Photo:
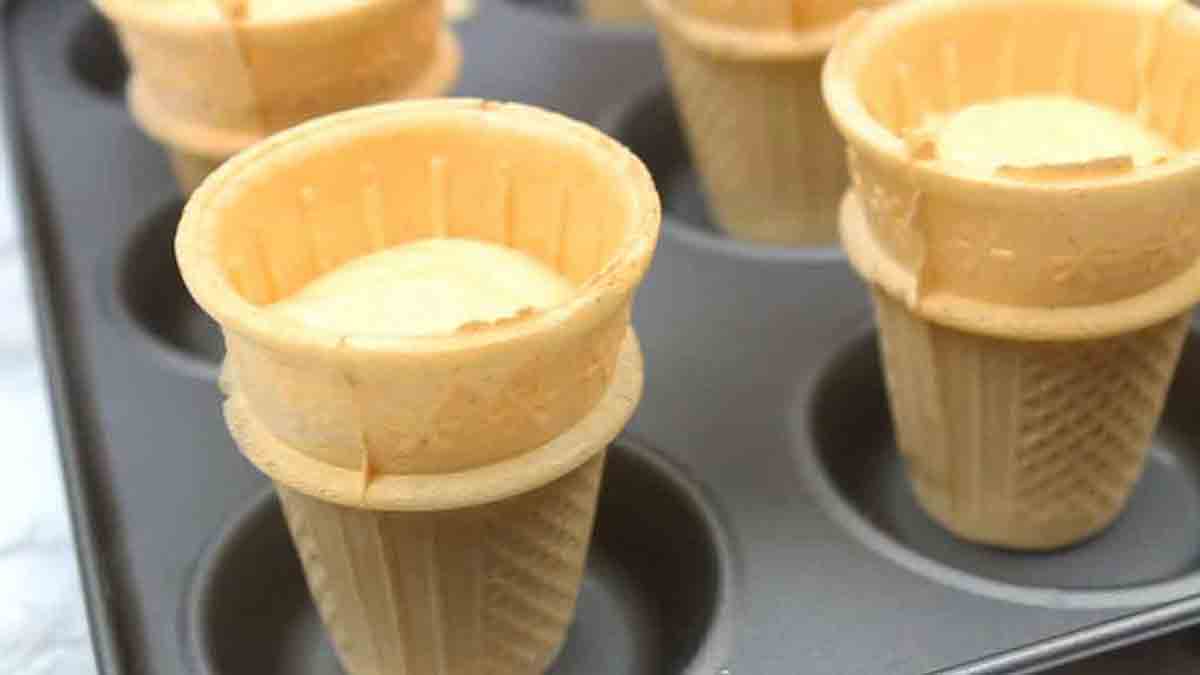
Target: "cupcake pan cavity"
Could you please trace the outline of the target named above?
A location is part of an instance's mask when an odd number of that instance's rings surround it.
[[[551,673],[734,675],[792,673],[1122,673],[1137,665],[1170,675],[1200,670],[1200,635],[1182,629],[1200,622],[1200,541],[1189,525],[1200,513],[1200,430],[1186,404],[1200,393],[1200,342],[1189,336],[1144,479],[1114,527],[1075,548],[1052,554],[1011,554],[960,543],[927,520],[911,498],[894,449],[866,292],[836,247],[788,248],[736,241],[724,235],[709,212],[667,87],[653,30],[584,24],[574,2],[479,2],[477,15],[455,27],[465,51],[458,94],[537,104],[603,126],[645,160],[657,181],[666,214],[658,255],[633,309],[647,364],[645,396],[627,437],[612,445],[579,615]],[[127,74],[114,38],[88,4],[79,0],[13,0],[5,13],[5,70],[12,141],[66,475],[101,668],[105,673],[339,673],[306,590],[276,500],[265,492],[265,479],[237,454],[220,417],[215,375],[224,348],[218,332],[186,295],[171,256],[181,202],[163,150],[139,132],[120,101]]]
[[[1163,522],[1185,522],[1200,517],[1200,429],[1187,401],[1200,383],[1200,340],[1188,341],[1142,476],[1125,509],[1113,525],[1083,544],[1049,555],[1007,551],[970,544],[949,536],[919,508],[896,450],[874,334],[851,340],[826,368],[811,398],[813,480],[826,507],[837,517],[856,520],[852,527],[866,545],[925,576],[980,595],[1045,606],[1133,606],[1155,604],[1196,583],[1200,568],[1200,540],[1191,528],[1163,526]]]
[[[128,62],[119,47],[117,35],[111,24],[98,14],[90,13],[79,19],[68,44],[68,60],[74,74],[79,81],[100,95],[116,100],[121,99],[129,71]]]
[[[704,662],[710,649],[730,627],[730,560],[719,522],[681,469],[635,441],[619,441],[608,451],[593,548],[572,627],[548,674],[627,673],[634,675],[680,672]],[[194,670],[205,675],[247,672],[288,675],[341,673],[328,638],[317,620],[293,545],[288,537],[276,496],[263,492],[216,537],[197,568],[187,606],[187,633]]]
[[[218,326],[198,308],[180,279],[174,251],[174,239],[182,208],[182,202],[173,201],[134,228],[114,261],[112,277],[101,279],[101,286],[111,290],[112,307],[137,339],[148,342],[151,349],[170,367],[194,373],[214,380],[224,351],[223,339]]]

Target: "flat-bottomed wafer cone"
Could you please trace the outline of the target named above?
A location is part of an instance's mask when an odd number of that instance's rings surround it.
[[[830,245],[836,243],[836,209],[846,185],[844,145],[831,123],[820,93],[820,73],[825,54],[831,45],[839,23],[863,3],[850,0],[817,3],[662,0],[646,0],[655,19],[689,145],[719,225],[735,237],[762,242],[799,245]]]
[[[312,587],[347,668],[357,675],[387,672],[401,650],[414,668],[441,663],[449,675],[471,675],[484,663],[502,673],[531,675],[547,664],[566,629],[579,582],[604,449],[630,416],[641,392],[641,358],[628,321],[633,292],[649,264],[659,228],[659,205],[648,171],[626,149],[589,127],[527,106],[451,99],[380,105],[308,123],[267,140],[226,163],[199,188],[185,210],[176,251],[185,282],[197,300],[223,326],[228,352],[222,377],[227,421],[242,452],[277,483]],[[448,336],[410,337],[348,335],[312,328],[263,311],[263,306],[288,296],[320,274],[368,253],[428,237],[469,237],[516,248],[546,263],[575,285],[576,294],[562,305],[487,324],[471,324]],[[378,561],[415,547],[438,559],[435,571],[427,559]],[[476,549],[458,535],[487,526]],[[459,595],[472,588],[492,588],[482,599]]]
[[[1125,0],[1093,4],[1068,0],[920,0],[858,19],[829,58],[823,85],[834,118],[849,141],[854,193],[844,203],[840,233],[853,265],[873,287],[896,434],[919,500],[933,517],[962,538],[1015,549],[1049,549],[1076,543],[1100,531],[1118,516],[1138,477],[1188,328],[1187,315],[1200,297],[1200,211],[1192,206],[1200,181],[1200,166],[1193,155],[1180,153],[1152,166],[1134,167],[1130,161],[1044,167],[1019,173],[944,162],[926,140],[912,134],[934,115],[951,113],[973,103],[1032,93],[1058,93],[1127,111],[1185,151],[1195,147],[1200,100],[1179,84],[1200,78],[1184,57],[1200,46],[1200,18],[1183,5]]]
[[[94,0],[114,23],[131,64],[130,109],[142,128],[172,152],[219,161],[269,135],[309,119],[337,111],[407,97],[443,96],[456,79],[460,57],[456,38],[442,26],[442,0],[369,0],[286,17],[189,16],[158,8],[146,0]],[[200,166],[192,161],[189,172],[180,172],[185,181]],[[181,180],[185,192],[191,187]]]

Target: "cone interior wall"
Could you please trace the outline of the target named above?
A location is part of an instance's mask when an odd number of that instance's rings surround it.
[[[390,104],[334,116],[286,132],[237,157],[211,177],[188,204],[177,241],[178,259],[190,291],[224,328],[232,378],[257,422],[279,441],[331,466],[374,474],[441,473],[486,465],[538,447],[569,429],[594,408],[610,384],[628,324],[632,293],[649,263],[658,231],[659,207],[648,172],[627,150],[589,127],[534,108],[461,99]],[[575,297],[563,305],[490,324],[468,325],[450,337],[343,336],[267,315],[260,308],[290,294],[321,273],[367,253],[421,239],[443,236],[472,238],[518,248],[558,271],[578,287]]]
[[[965,329],[1010,336],[1017,318],[1024,318],[1027,338],[1099,337],[1164,321],[1196,302],[1198,285],[1191,283],[1200,249],[1200,226],[1188,206],[1200,184],[1200,165],[1192,151],[1200,140],[1200,70],[1189,57],[1200,47],[1200,22],[1196,10],[1181,2],[1038,0],[981,0],[969,3],[928,0],[885,9],[849,29],[825,69],[825,94],[835,121],[849,142],[852,177],[869,221],[865,231],[847,237],[847,247],[859,270],[928,317]],[[1136,167],[1120,158],[1017,175],[941,160],[920,130],[928,121],[977,103],[1030,95],[1059,95],[1097,104],[1130,115],[1181,151],[1152,166]],[[1118,304],[1127,308],[1124,319],[1089,324],[1088,308]],[[998,308],[1081,309],[1053,317],[1035,312],[995,318]],[[865,253],[873,246],[881,256]]]

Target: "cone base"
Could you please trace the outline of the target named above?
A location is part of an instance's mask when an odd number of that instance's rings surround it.
[[[959,518],[941,507],[942,500],[934,498],[932,489],[909,474],[909,482],[917,502],[925,514],[938,525],[955,537],[969,543],[998,549],[1025,552],[1047,552],[1065,549],[1080,545],[1101,534],[1115,523],[1124,510],[1124,502],[1102,519],[1084,518],[1057,524],[1050,528],[1036,523],[998,518],[993,523],[982,519],[973,522]]]
[[[1187,316],[1111,338],[1063,343],[1026,342],[975,335],[933,324],[877,288],[874,295],[887,390],[898,446],[905,459],[909,481],[920,505],[934,520],[964,540],[1017,550],[1050,550],[1076,544],[1107,528],[1121,513],[1142,472],[1147,453],[1188,328]]]
[[[574,612],[590,541],[605,458],[603,450],[587,463],[547,485],[495,503],[463,509],[417,513],[385,512],[348,508],[303,495],[283,486],[275,485],[314,600],[346,671],[351,675],[386,675],[397,672],[473,675],[483,671],[506,675],[539,675],[553,662],[566,638]],[[598,438],[594,442],[606,447],[610,439]]]

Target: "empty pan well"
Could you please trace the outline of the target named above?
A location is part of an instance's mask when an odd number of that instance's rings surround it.
[[[894,437],[874,334],[849,342],[829,364],[813,393],[810,413],[815,471],[810,471],[823,504],[868,546],[925,576],[962,589],[1020,603],[1051,606],[1109,607],[1153,604],[1200,591],[1200,531],[1191,525],[1200,519],[1200,420],[1194,413],[1194,402],[1200,391],[1200,339],[1193,332],[1187,343],[1142,477],[1123,513],[1110,528],[1076,547],[1054,553],[1014,553],[960,541],[931,520],[918,505],[912,493]]]
[[[217,367],[224,353],[223,339],[217,325],[195,304],[183,283],[177,267],[174,250],[174,236],[182,211],[182,203],[174,203],[160,210],[132,231],[125,247],[120,251],[111,283],[117,315],[128,324],[134,335],[145,347],[171,367],[196,376],[215,378]]]
[[[85,13],[69,37],[67,57],[72,74],[88,89],[103,96],[118,99],[122,97],[129,72],[129,68],[112,25],[93,9]]]

